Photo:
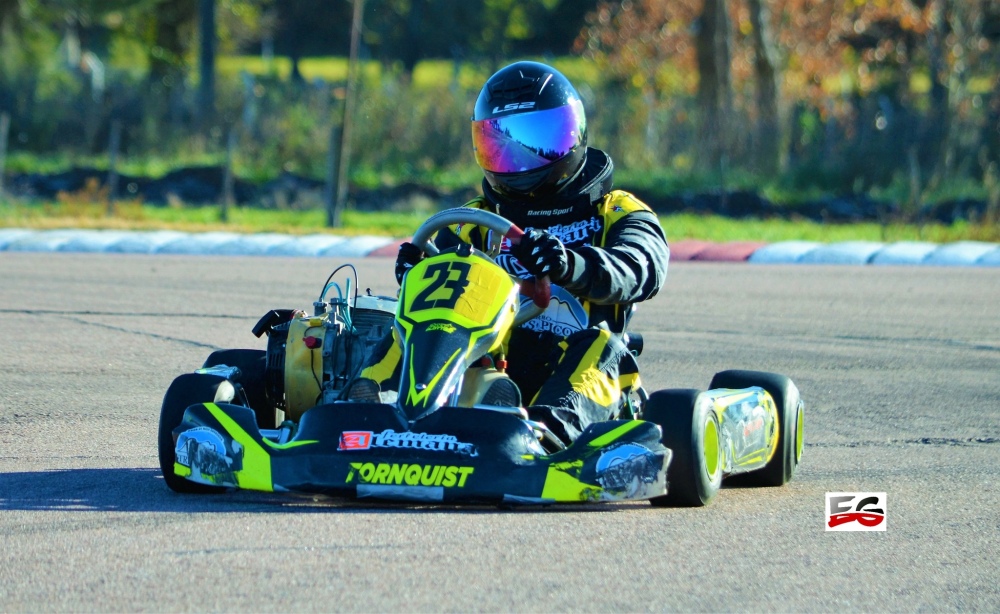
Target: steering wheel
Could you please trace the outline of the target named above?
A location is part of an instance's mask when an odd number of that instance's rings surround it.
[[[426,255],[434,256],[440,251],[430,239],[438,231],[448,226],[459,224],[470,224],[485,227],[492,231],[497,238],[491,248],[499,249],[500,238],[506,238],[514,245],[518,244],[524,235],[524,231],[501,216],[488,211],[466,207],[460,207],[441,211],[431,216],[416,230],[411,242],[422,249]],[[520,293],[530,298],[532,302],[521,307],[515,318],[515,324],[520,324],[537,316],[548,306],[551,296],[551,283],[548,275],[540,278],[520,279]]]

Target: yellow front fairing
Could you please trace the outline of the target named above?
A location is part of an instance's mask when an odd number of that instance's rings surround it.
[[[397,314],[396,324],[403,349],[399,404],[413,420],[442,405],[466,369],[485,354],[499,350],[513,324],[518,302],[518,287],[515,281],[486,255],[470,248],[427,257],[407,273],[403,280]]]
[[[513,322],[516,284],[506,272],[486,257],[475,251],[464,256],[453,252],[424,259],[404,276],[397,316],[406,324],[443,321],[462,328],[475,329]]]

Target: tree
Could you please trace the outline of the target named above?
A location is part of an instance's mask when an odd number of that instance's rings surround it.
[[[166,102],[171,123],[178,126],[185,122],[184,110],[185,76],[187,72],[187,55],[189,48],[189,41],[196,40],[195,31],[196,0],[164,0],[155,2],[151,17],[143,23],[142,30],[148,53],[149,68],[148,79],[150,90],[154,100],[162,100]]]
[[[373,2],[366,20],[370,27],[366,40],[377,52],[385,65],[398,62],[405,76],[409,74],[420,60],[428,58],[462,58],[485,59],[495,68],[501,62],[523,55],[564,54],[569,51],[583,23],[586,12],[596,4],[596,0],[485,0],[477,3],[464,0],[378,0]]]
[[[731,126],[732,102],[731,53],[731,33],[730,20],[726,10],[725,0],[703,0],[701,12],[698,19],[695,46],[699,78],[698,98],[702,112],[700,128],[703,160],[710,168],[716,168],[725,163]]]
[[[5,30],[8,26],[13,27],[17,21],[17,17],[19,12],[20,4],[19,0],[0,0],[0,42],[2,40]]]
[[[988,121],[975,111],[977,97],[970,92],[969,85],[978,67],[986,67],[995,53],[996,41],[989,33],[990,15],[1000,14],[1000,3],[995,0],[884,0],[842,5],[815,0],[787,0],[787,10],[812,18],[797,24],[799,32],[784,31],[783,42],[799,51],[803,69],[813,83],[821,83],[824,77],[854,69],[854,89],[861,94],[880,92],[911,113],[918,107],[914,81],[927,80],[927,109],[918,126],[900,126],[923,172],[932,178],[926,183],[937,184],[953,173],[958,162],[959,142],[977,138],[978,124]],[[892,129],[884,117],[877,120],[882,129]]]
[[[739,129],[725,124],[726,118],[738,116],[753,118],[752,165],[766,173],[777,167],[783,130],[781,99],[801,101],[804,108],[814,107],[828,127],[835,121],[839,128],[826,131],[826,137],[843,134],[841,168],[847,185],[866,186],[889,179],[901,167],[913,173],[913,163],[898,160],[917,160],[917,174],[933,175],[937,181],[970,162],[967,156],[977,148],[968,146],[990,121],[981,96],[969,90],[977,69],[995,58],[1000,19],[1000,0],[876,0],[841,2],[814,0],[675,0],[669,3],[647,0],[603,1],[591,14],[576,47],[608,67],[613,78],[623,83],[643,83],[664,69],[698,72],[697,105],[702,116],[700,146],[721,148],[703,157],[713,165],[725,151],[737,152]],[[965,162],[958,160],[958,151],[966,152]]]
[[[696,87],[700,113],[698,144],[701,159],[706,166],[717,168],[726,150],[727,132],[726,125],[732,109],[732,94],[730,64],[730,20],[724,0],[679,0],[667,3],[656,0],[636,0],[621,2],[601,1],[596,10],[587,16],[587,25],[577,42],[576,49],[595,60],[610,78],[624,85],[641,88],[645,99],[661,103],[668,73],[697,74]]]
[[[216,41],[217,36],[215,15],[216,11],[216,0],[199,0],[199,73],[200,77],[199,90],[198,115],[203,129],[214,119],[215,111],[215,63]]]
[[[352,10],[351,2],[343,0],[317,2],[313,0],[275,0],[268,5],[274,16],[274,53],[289,57],[292,64],[292,78],[296,81],[302,81],[299,63],[302,58],[312,55],[335,55],[346,56],[349,50],[349,39]]]
[[[750,37],[752,41],[753,61],[755,76],[757,120],[755,125],[758,156],[754,159],[756,169],[765,173],[775,173],[779,166],[781,141],[778,81],[778,55],[774,45],[769,3],[763,0],[748,0],[749,20],[752,28]]]

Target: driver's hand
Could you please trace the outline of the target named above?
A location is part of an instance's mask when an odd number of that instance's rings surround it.
[[[423,259],[424,255],[423,250],[415,244],[409,242],[405,242],[400,245],[395,264],[395,277],[399,285],[401,285],[404,274]]]
[[[564,245],[555,235],[545,230],[533,229],[522,236],[518,244],[511,247],[510,252],[531,274],[537,277],[549,276],[555,283],[560,283],[570,276],[571,272],[570,260]]]

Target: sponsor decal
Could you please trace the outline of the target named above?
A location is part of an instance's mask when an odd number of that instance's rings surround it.
[[[212,428],[202,426],[186,430],[179,435],[175,448],[175,458],[178,464],[191,468],[194,475],[228,475],[239,467],[234,467],[234,460],[227,455],[223,437]],[[242,448],[238,442],[232,441],[234,455],[240,456]]]
[[[566,245],[576,244],[588,241],[596,234],[600,232],[602,228],[602,220],[596,217],[593,217],[588,220],[583,220],[566,225],[559,224],[549,227],[548,231],[555,235]]]
[[[526,213],[529,217],[534,216],[546,216],[561,215],[569,213],[573,210],[571,206],[567,208],[556,209],[548,210],[532,210]]]
[[[556,224],[549,226],[546,230],[556,236],[564,245],[573,245],[583,243],[589,243],[594,236],[602,231],[603,225],[602,218],[592,217],[590,219],[582,220],[567,224]],[[506,237],[501,243],[501,252],[509,252],[512,244]],[[562,210],[545,211],[539,215],[553,213],[554,214],[561,213]],[[529,226],[523,230],[527,232],[537,227]]]
[[[448,323],[434,323],[429,325],[427,329],[429,331],[441,331],[450,334],[455,332],[457,328],[453,325]]]
[[[753,433],[763,428],[764,420],[762,416],[758,416],[750,421],[745,423],[744,426],[743,433],[744,437],[749,437]]]
[[[506,104],[502,107],[496,106],[493,110],[494,114],[524,109],[529,109],[534,108],[536,102],[532,101],[531,102],[513,103]]]
[[[628,491],[628,496],[640,490],[642,484],[653,484],[657,479],[660,468],[657,462],[657,456],[644,446],[634,443],[621,443],[603,451],[596,464],[596,480],[606,490],[614,492]]]
[[[371,444],[372,431],[346,431],[341,434],[338,450],[368,450]]]
[[[469,476],[473,474],[475,467],[463,466],[453,466],[383,463],[350,463],[350,469],[345,480],[346,483],[351,483],[357,477],[359,483],[368,484],[454,487],[463,488]]]
[[[723,431],[725,435],[726,447],[732,450],[737,460],[756,453],[767,447],[767,433],[764,428],[767,423],[767,410],[762,404],[763,398],[762,394],[755,394],[747,400],[735,403],[724,410]]]
[[[826,531],[886,531],[887,497],[886,492],[827,492],[826,497]]]
[[[473,457],[479,456],[476,445],[460,442],[454,435],[405,432],[397,432],[391,429],[387,429],[379,433],[368,431],[346,431],[341,434],[338,450],[367,450],[371,448],[404,448],[420,450],[452,452]]]
[[[551,297],[549,305],[542,314],[524,323],[521,327],[540,332],[552,332],[564,337],[585,328],[590,318],[580,301],[560,286],[551,285]],[[521,300],[527,300],[526,296]]]

